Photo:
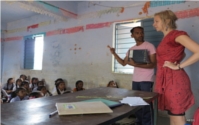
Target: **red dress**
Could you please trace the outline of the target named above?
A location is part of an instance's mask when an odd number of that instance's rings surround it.
[[[198,108],[195,113],[194,116],[194,120],[193,125],[199,125],[199,108]]]
[[[179,114],[183,113],[194,104],[194,97],[192,93],[191,88],[190,81],[188,76],[184,70],[173,70],[169,68],[165,67],[163,67],[164,61],[168,61],[180,63],[180,61],[183,57],[185,47],[180,44],[176,42],[175,43],[175,38],[181,35],[187,35],[187,33],[183,31],[181,31],[173,30],[166,35],[158,46],[156,56],[157,54],[157,67],[155,91],[159,93],[158,102],[158,108],[161,110],[168,110],[172,112],[174,114]]]

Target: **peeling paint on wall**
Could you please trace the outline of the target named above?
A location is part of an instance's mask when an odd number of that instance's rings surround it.
[[[61,45],[56,41],[53,41],[51,48],[52,51],[50,55],[53,67],[55,67],[59,66],[62,55],[61,49]]]

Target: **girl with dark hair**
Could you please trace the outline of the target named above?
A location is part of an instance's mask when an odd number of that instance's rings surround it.
[[[14,84],[14,79],[13,78],[9,78],[7,81],[7,82],[3,88],[5,90],[7,94],[10,94],[14,91],[12,91],[14,86],[13,82]]]
[[[23,74],[21,74],[20,77],[21,80],[23,81],[27,80],[27,76]]]
[[[26,90],[23,88],[18,88],[16,91],[12,92],[10,101],[11,103],[14,102],[19,101],[26,100],[28,99],[24,97],[26,97]]]
[[[35,87],[32,91],[34,92],[37,91],[38,87],[41,86],[45,86],[44,82],[42,81],[38,81]]]
[[[37,87],[38,78],[34,77],[32,77],[31,82],[29,86],[29,89],[30,87],[32,91],[33,90]]]
[[[83,87],[83,81],[82,80],[78,80],[76,83],[76,88],[73,89],[73,92],[84,90],[85,90]]]
[[[118,88],[119,88],[117,84],[117,82],[115,82],[112,80],[113,81],[109,81],[109,84],[108,82],[107,87]]]
[[[56,79],[54,84],[55,86],[53,90],[53,94],[56,90],[57,91],[56,87],[59,82],[62,81],[64,82],[65,81],[61,78],[57,78],[59,79]]]
[[[57,83],[61,81],[65,81],[61,78],[59,78],[55,80],[55,87]]]
[[[29,94],[29,99],[33,99],[42,97],[42,94],[39,92],[33,92]]]
[[[14,83],[13,91],[14,91],[18,88],[20,88],[22,81],[21,79],[17,79],[15,85]]]
[[[37,91],[41,92],[42,96],[45,97],[52,96],[52,94],[47,90],[46,86],[39,86],[37,89]]]
[[[53,93],[53,95],[60,95],[65,93],[66,92],[66,88],[65,83],[64,81],[59,81],[58,83],[57,81],[56,88],[56,89]]]
[[[21,85],[21,88],[24,88],[26,90],[26,94],[28,95],[32,92],[31,91],[29,87],[29,83],[27,81],[23,81]]]

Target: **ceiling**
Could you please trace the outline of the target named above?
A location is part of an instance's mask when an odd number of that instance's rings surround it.
[[[29,11],[18,6],[17,5],[17,4],[13,2],[13,3],[11,2],[1,1],[1,26],[4,27],[5,27],[8,22],[12,22],[17,20],[27,18],[35,15],[39,15],[40,14],[35,12]],[[56,7],[61,8],[63,9],[71,12],[77,14],[77,7],[79,2],[83,2],[81,1],[45,1],[45,3],[52,5]]]

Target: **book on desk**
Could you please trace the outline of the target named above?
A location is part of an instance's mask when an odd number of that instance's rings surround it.
[[[111,113],[113,112],[107,105],[100,101],[96,101],[92,102],[77,102],[61,103],[56,103],[57,110],[59,115],[69,115],[86,114],[92,114],[107,113]]]

